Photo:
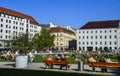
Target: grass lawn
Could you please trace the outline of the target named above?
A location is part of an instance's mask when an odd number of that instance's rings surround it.
[[[28,70],[14,69],[4,69],[0,68],[0,76],[108,76],[106,75],[102,75],[90,74],[86,74],[74,73],[62,72],[48,71],[42,71],[32,70]]]

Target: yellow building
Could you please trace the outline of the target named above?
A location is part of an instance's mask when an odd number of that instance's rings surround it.
[[[69,41],[74,40],[76,40],[76,33],[73,31],[66,28],[60,27],[53,27],[48,30],[50,30],[53,32],[51,33],[55,35],[55,39],[54,42],[55,46],[54,47],[61,51],[65,51],[64,50],[69,48]]]

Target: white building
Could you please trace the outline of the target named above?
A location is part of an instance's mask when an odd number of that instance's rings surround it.
[[[26,33],[26,31],[29,32],[29,37],[31,38],[37,33],[41,30],[41,27],[36,20],[32,17],[28,15],[20,13],[21,12],[18,12],[8,9],[1,7],[0,8],[0,49],[1,49],[5,48],[7,44],[6,42],[10,40],[14,35],[18,35],[24,33]]]
[[[83,26],[78,30],[77,31],[77,49],[80,50],[86,50],[84,51],[88,50],[93,51],[98,50],[102,49],[100,50],[105,50],[106,46],[109,50],[119,50],[120,48],[120,20],[110,20],[108,21],[99,21],[89,22]]]

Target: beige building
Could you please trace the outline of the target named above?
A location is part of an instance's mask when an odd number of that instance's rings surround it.
[[[53,32],[51,33],[55,35],[54,45],[55,43],[55,48],[56,48],[61,51],[64,50],[68,49],[69,47],[69,41],[74,40],[76,40],[76,33],[73,31],[66,28],[60,27],[53,27],[49,29]]]

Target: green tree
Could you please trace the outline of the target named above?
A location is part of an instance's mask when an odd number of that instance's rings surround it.
[[[14,50],[19,50],[20,52],[20,54],[24,54],[28,51],[26,50],[32,49],[31,46],[31,41],[29,40],[29,36],[28,35],[30,34],[27,33],[25,34],[19,35],[17,36],[13,36],[13,39],[11,41],[11,46],[12,44],[11,48]]]
[[[34,37],[32,41],[33,41],[34,47],[35,49],[40,50],[42,49],[43,50],[47,48],[50,49],[53,45],[54,47],[54,42],[55,36],[51,34],[51,31],[44,29],[42,29],[40,33],[37,33]]]

